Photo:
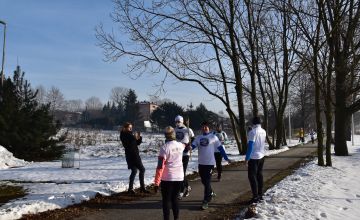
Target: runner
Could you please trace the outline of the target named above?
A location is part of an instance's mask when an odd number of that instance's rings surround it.
[[[217,177],[218,181],[221,181],[222,169],[222,156],[218,149],[216,147],[214,155],[216,161]],[[222,128],[221,124],[217,124],[216,127],[216,131],[213,132],[218,138],[219,139],[221,143],[225,150],[225,148],[224,144],[228,139],[227,135],[222,129]]]

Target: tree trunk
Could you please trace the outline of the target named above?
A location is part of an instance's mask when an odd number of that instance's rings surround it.
[[[323,132],[321,116],[320,105],[320,90],[319,85],[318,76],[316,76],[315,89],[315,111],[316,115],[317,133],[318,145],[317,149],[318,149],[317,153],[318,157],[318,165],[320,166],[324,166],[323,149],[324,151],[323,138]],[[327,138],[327,142],[328,140],[332,141],[331,140],[330,138]]]
[[[280,149],[280,147],[282,143],[283,127],[283,116],[282,114],[278,114],[278,117],[276,119],[276,136],[275,149]]]
[[[348,152],[346,140],[347,124],[350,118],[350,114],[347,110],[346,105],[347,103],[345,98],[346,96],[346,82],[345,78],[346,74],[344,71],[344,68],[346,71],[345,65],[342,65],[341,58],[335,58],[336,85],[335,100],[336,98],[335,115],[335,155],[340,156],[348,156]],[[339,53],[335,55],[341,56]]]
[[[227,107],[227,111],[229,115],[230,119],[233,132],[234,136],[239,152],[239,154],[242,154],[243,150],[241,149],[243,148],[241,143],[240,140],[238,132],[238,128],[237,124],[239,124],[235,121],[236,119],[233,114],[232,114],[228,108]]]

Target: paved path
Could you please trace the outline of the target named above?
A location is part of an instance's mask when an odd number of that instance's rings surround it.
[[[209,205],[209,209],[205,211],[200,210],[201,203],[203,196],[203,187],[199,179],[190,182],[192,189],[191,195],[180,202],[180,219],[201,219],[203,218],[216,208],[224,207],[250,191],[250,186],[247,177],[247,167],[243,164],[238,166],[225,168],[223,172],[223,177],[221,182],[217,182],[214,174],[212,185],[214,191],[216,192],[217,196]],[[140,200],[130,202],[126,202],[122,204],[109,204],[105,209],[87,214],[75,219],[84,220],[110,220],[114,219],[151,220],[158,220],[162,218],[161,196],[160,193]],[[264,180],[265,182],[286,169],[287,169],[307,157],[316,152],[316,145],[307,144],[306,145],[294,147],[287,151],[266,158],[264,168]]]

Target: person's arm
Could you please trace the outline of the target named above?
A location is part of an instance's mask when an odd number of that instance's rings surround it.
[[[165,168],[166,156],[166,152],[163,146],[162,148],[161,146],[158,158],[158,162],[155,175],[155,179],[154,182],[155,186],[159,186],[161,181],[162,176],[164,168]]]
[[[248,146],[246,154],[245,160],[247,163],[250,159],[251,154],[253,150],[253,146],[255,141],[255,135],[254,130],[251,130],[248,135]]]
[[[198,145],[197,140],[197,138],[194,138],[196,139],[192,142],[191,147],[192,150],[196,149]]]
[[[139,137],[136,141],[137,145],[140,145],[142,142],[142,136],[139,135]]]
[[[249,141],[248,144],[248,148],[246,154],[245,161],[249,161],[250,160],[250,156],[252,152],[253,148],[254,141],[253,143],[253,141]]]
[[[165,161],[164,157],[160,156],[158,158],[158,164],[156,170],[155,178],[154,182],[155,186],[159,186],[161,181],[162,176],[165,165]]]
[[[229,159],[227,155],[223,146],[221,145],[217,147],[217,148],[221,154],[223,158],[227,161],[229,161]]]
[[[226,133],[226,132],[223,131],[224,138],[224,142],[227,142],[228,141],[228,137]]]

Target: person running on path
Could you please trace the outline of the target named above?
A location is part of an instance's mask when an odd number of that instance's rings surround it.
[[[156,171],[154,185],[155,183],[155,192],[159,191],[158,190],[159,186],[161,186],[162,201],[163,213],[164,220],[170,219],[170,207],[173,211],[173,215],[174,219],[179,219],[179,206],[178,195],[181,187],[183,183],[184,176],[182,160],[182,156],[184,148],[184,145],[181,143],[176,141],[176,137],[175,130],[171,126],[165,127],[165,144],[160,149],[158,159],[158,163]]]
[[[313,144],[314,144],[315,138],[315,132],[312,128],[310,134],[310,135],[312,143]]]
[[[305,142],[304,137],[304,132],[303,128],[300,128],[299,135],[299,142],[304,143]]]
[[[250,202],[255,203],[262,199],[263,193],[263,176],[262,172],[264,163],[265,149],[266,131],[261,128],[261,122],[259,117],[254,117],[252,121],[253,128],[248,134],[248,147],[245,160],[248,168],[248,178],[250,183],[252,194],[252,198]]]
[[[179,193],[178,199],[182,199],[182,197],[188,197],[191,190],[191,186],[189,186],[188,181],[186,177],[186,172],[188,164],[190,157],[190,153],[191,147],[190,145],[192,140],[194,136],[194,134],[191,128],[189,128],[184,125],[184,121],[182,116],[179,115],[175,117],[175,121],[176,127],[175,126],[176,140],[179,142],[183,143],[185,146],[182,159],[184,175],[184,181],[182,185],[181,189]]]
[[[230,163],[230,161],[219,139],[212,133],[210,133],[209,123],[205,121],[202,124],[202,130],[203,134],[196,137],[192,144],[192,149],[198,148],[198,166],[199,174],[201,178],[201,181],[204,186],[204,195],[202,204],[201,208],[204,210],[208,208],[208,204],[211,200],[216,195],[212,189],[211,184],[211,175],[215,164],[215,160],[214,155],[215,149],[218,149],[221,154],[224,158],[226,160]]]
[[[129,179],[129,185],[128,192],[131,194],[135,194],[135,192],[133,188],[134,180],[137,173],[137,170],[139,170],[140,190],[140,192],[145,193],[150,193],[149,191],[145,189],[144,179],[145,171],[139,152],[138,145],[142,144],[142,138],[138,132],[134,135],[132,131],[132,124],[128,122],[126,122],[123,126],[123,127],[120,133],[120,139],[125,149],[125,154],[126,160],[128,167],[128,169],[131,169],[131,173]]]
[[[214,154],[216,162],[217,176],[218,181],[221,181],[222,169],[222,156],[219,150],[217,149],[215,149],[215,153]],[[216,130],[213,133],[217,136],[221,143],[225,150],[224,142],[225,143],[228,139],[227,135],[222,129],[222,128],[221,124],[217,124],[216,126]]]

